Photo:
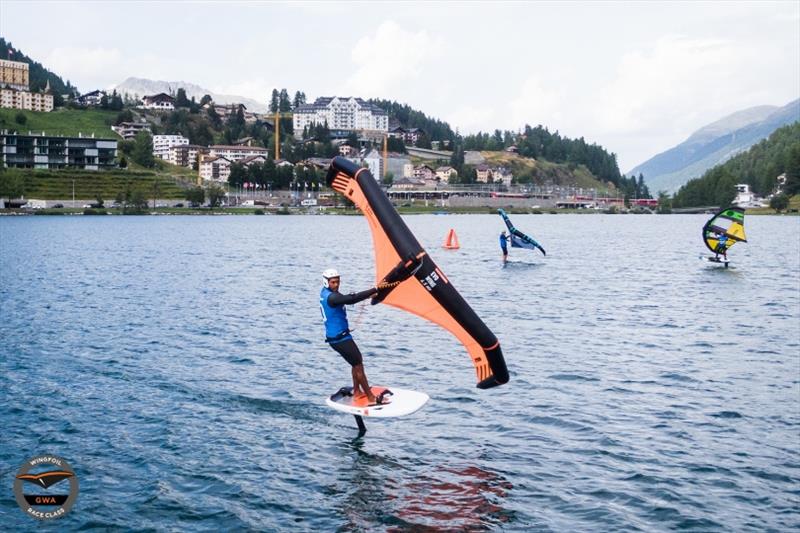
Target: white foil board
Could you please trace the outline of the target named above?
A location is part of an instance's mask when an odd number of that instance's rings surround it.
[[[326,405],[340,412],[359,416],[375,418],[386,418],[406,416],[414,413],[423,407],[429,399],[429,395],[417,391],[381,386],[374,386],[370,388],[375,396],[387,388],[392,394],[386,396],[390,403],[378,405],[363,405],[363,398],[354,401],[353,397],[350,393],[351,387],[343,388],[326,399]]]

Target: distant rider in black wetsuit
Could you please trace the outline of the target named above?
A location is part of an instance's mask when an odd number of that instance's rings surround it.
[[[320,306],[326,330],[326,342],[344,358],[352,366],[353,392],[354,398],[359,396],[359,389],[367,398],[369,404],[379,403],[375,396],[371,391],[363,366],[362,354],[351,336],[345,306],[358,303],[378,293],[379,288],[385,288],[383,283],[362,292],[345,295],[338,292],[340,284],[340,275],[336,269],[328,269],[323,272],[323,287],[320,294]]]
[[[506,263],[508,255],[507,242],[511,240],[511,237],[506,235],[506,231],[502,231],[500,235],[499,240],[500,245],[503,255],[503,262]]]

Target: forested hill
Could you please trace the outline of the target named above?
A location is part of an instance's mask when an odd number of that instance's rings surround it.
[[[775,131],[766,139],[754,145],[747,151],[734,157],[728,161],[709,170],[699,178],[689,181],[676,193],[673,203],[674,207],[686,207],[730,204],[736,194],[735,185],[741,183],[749,184],[752,190],[760,196],[765,196],[773,192],[777,185],[776,177],[786,172],[787,178],[783,191],[789,195],[800,194],[800,120]]]
[[[793,123],[800,119],[800,98],[782,106],[762,105],[741,110],[720,119],[697,130],[686,140],[674,147],[655,156],[644,163],[636,166],[631,172],[642,173],[651,188],[658,191],[662,190],[673,194],[691,179],[699,178],[708,170],[747,150],[752,146],[765,139],[777,129]]]
[[[69,81],[65,82],[60,76],[50,71],[38,62],[30,58],[20,51],[13,47],[12,43],[8,42],[2,37],[0,37],[0,59],[5,59],[15,61],[24,62],[29,64],[29,89],[34,92],[40,91],[44,89],[48,81],[49,81],[55,100],[60,100],[60,95],[70,93],[76,93],[77,89],[71,85]]]
[[[368,101],[387,111],[391,121],[397,121],[405,128],[421,128],[432,141],[452,141],[463,150],[492,151],[501,151],[512,146],[516,146],[520,155],[537,159],[541,158],[554,163],[584,164],[594,176],[605,182],[610,182],[621,188],[627,187],[628,183],[624,183],[614,154],[609,152],[600,145],[587,143],[583,138],[573,139],[561,136],[557,131],[553,133],[541,125],[533,127],[527,125],[522,133],[496,130],[493,134],[480,132],[472,135],[457,136],[448,123],[431,117],[404,104],[388,100],[372,99]],[[635,176],[632,183],[636,183]]]
[[[370,99],[369,102],[387,111],[391,122],[397,121],[405,128],[421,128],[432,141],[454,141],[456,136],[449,124],[440,120],[429,117],[424,113],[416,110],[405,104],[401,104],[395,101],[376,99]]]
[[[563,137],[557,132],[551,133],[547,128],[540,125],[533,127],[526,125],[522,133],[496,130],[493,134],[481,133],[464,137],[464,150],[502,150],[515,144],[521,156],[547,160],[554,163],[583,164],[599,179],[605,182],[610,182],[617,186],[621,185],[622,177],[617,163],[615,154],[596,144],[589,144],[583,138],[573,139]]]

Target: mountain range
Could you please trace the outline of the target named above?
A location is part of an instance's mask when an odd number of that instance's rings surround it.
[[[650,192],[665,191],[672,194],[691,179],[699,177],[707,170],[746,150],[756,143],[766,138],[777,129],[800,120],[800,99],[791,102],[782,107],[765,105],[741,110],[703,127],[692,134],[687,140],[633,168],[627,175],[643,175]]]
[[[184,89],[189,99],[193,97],[199,102],[202,97],[208,93],[217,104],[243,103],[249,111],[264,113],[268,111],[267,101],[270,95],[265,95],[264,102],[236,95],[218,94],[192,83],[181,81],[168,81],[152,80],[134,77],[130,77],[113,88],[120,94],[140,98],[146,95],[151,95],[160,93],[173,94],[180,88]]]

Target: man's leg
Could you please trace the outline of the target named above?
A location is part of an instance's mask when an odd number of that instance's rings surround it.
[[[374,395],[371,391],[363,366],[363,364],[358,364],[354,369],[356,376],[362,390],[366,395],[369,403],[375,403],[376,399]]]
[[[355,367],[351,367],[351,372],[353,383],[353,396],[357,396],[359,394],[360,386],[359,381],[358,383],[357,375]]]
[[[371,404],[375,402],[375,398],[370,389],[363,367],[363,359],[359,349],[352,339],[330,345],[352,366],[351,373],[354,385],[353,390],[354,398],[360,392],[366,394],[368,400]]]

